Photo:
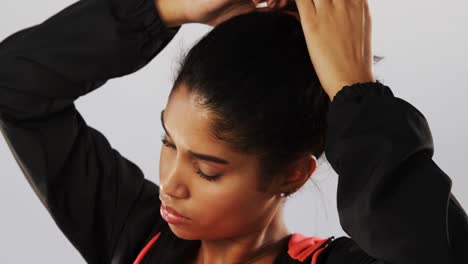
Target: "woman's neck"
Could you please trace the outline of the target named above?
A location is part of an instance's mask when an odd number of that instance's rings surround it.
[[[195,264],[225,264],[244,263],[254,264],[273,263],[277,256],[286,246],[290,235],[282,218],[282,210],[279,210],[272,219],[270,223],[262,229],[243,236],[224,240],[206,241],[202,241]]]

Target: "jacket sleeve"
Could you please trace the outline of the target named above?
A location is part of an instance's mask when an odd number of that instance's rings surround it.
[[[423,115],[408,103],[394,96],[389,88],[378,82],[374,83],[358,84],[344,88],[336,96],[330,108],[328,119],[328,131],[326,149],[326,155],[330,163],[339,176],[337,200],[340,221],[343,228],[363,251],[380,263],[405,264],[456,263],[468,263],[468,224],[467,215],[451,193],[451,179],[432,161],[433,145],[430,129]]]
[[[179,28],[169,29],[160,20],[153,0],[83,0],[75,3],[40,24],[13,34],[0,43],[0,128],[15,158],[28,181],[57,224],[88,263],[110,263],[114,249],[125,224],[143,193],[151,193],[157,197],[157,187],[144,179],[141,170],[114,150],[103,135],[87,125],[75,108],[74,100],[98,88],[109,79],[129,74],[143,67],[163,49],[176,33]]]

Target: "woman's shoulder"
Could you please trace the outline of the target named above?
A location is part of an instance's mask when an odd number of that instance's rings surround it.
[[[314,264],[340,264],[345,263],[354,264],[369,263],[378,264],[375,259],[371,257],[360,248],[355,241],[348,237],[342,237],[336,238],[332,237],[326,238],[310,236],[306,236],[296,233],[291,236],[289,241],[287,250],[280,255],[275,262],[275,264],[297,264],[301,263]]]
[[[319,257],[317,264],[339,264],[343,263],[356,264],[382,264],[384,263],[374,258],[369,255],[362,249],[359,246],[354,240],[348,237],[340,237],[333,240]]]

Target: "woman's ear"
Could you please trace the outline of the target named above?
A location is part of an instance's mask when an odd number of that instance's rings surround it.
[[[294,193],[302,187],[309,179],[313,173],[316,169],[317,165],[317,158],[313,155],[308,155],[295,162],[288,168],[286,172],[286,176],[279,189],[280,191],[280,195],[285,197],[290,195]]]

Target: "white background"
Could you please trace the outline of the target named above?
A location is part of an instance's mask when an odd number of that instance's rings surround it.
[[[468,180],[466,174],[468,143],[468,109],[465,79],[468,74],[468,40],[466,34],[468,3],[460,0],[437,1],[433,0],[391,1],[371,1],[374,18],[374,52],[386,58],[376,68],[377,77],[392,88],[395,94],[416,106],[428,119],[434,136],[435,148],[434,160],[453,180],[453,192],[464,207],[468,207]],[[135,74],[108,82],[105,87],[77,101],[78,107],[90,125],[103,132],[116,149],[140,166],[148,178],[157,182],[161,127],[159,121],[159,113],[166,101],[178,60],[194,41],[208,31],[208,27],[197,25],[189,25],[184,27],[171,44],[149,65]],[[3,263],[85,263],[58,229],[23,177],[2,136],[0,136],[0,258]],[[291,231],[312,235],[326,236],[343,234],[338,224],[335,201],[337,176],[325,161],[314,176],[319,189],[310,184],[294,198],[289,201],[286,212],[286,219]],[[0,40],[18,30],[41,22],[73,2],[69,0],[60,1],[48,0],[36,1],[17,0],[1,2],[0,7]]]

